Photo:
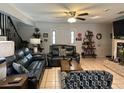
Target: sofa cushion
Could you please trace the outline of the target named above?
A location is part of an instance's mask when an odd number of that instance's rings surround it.
[[[26,57],[24,57],[24,58],[17,61],[17,63],[18,63],[24,66],[25,67],[27,67],[30,63]]]
[[[29,54],[30,53],[31,53],[29,49],[30,48],[26,48],[23,50],[25,55]]]
[[[15,70],[20,74],[24,73],[28,73],[29,71],[22,65],[17,63],[13,63],[12,65]]]
[[[40,80],[40,76],[41,76],[42,69],[34,69],[36,70],[31,70],[29,73],[36,77],[37,80]]]
[[[23,58],[24,56],[24,52],[22,51],[18,51],[20,52],[17,52],[16,56],[17,60]]]
[[[31,61],[33,56],[29,53],[29,54],[26,55],[26,58],[30,61]]]
[[[36,69],[36,68],[39,63],[39,61],[34,61],[26,68],[30,71]]]
[[[66,56],[66,49],[62,48],[59,48],[59,56],[61,57],[62,56]]]
[[[53,48],[52,51],[52,55],[55,56],[59,56],[59,48]]]

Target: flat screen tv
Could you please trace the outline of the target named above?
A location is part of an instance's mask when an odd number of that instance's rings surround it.
[[[114,36],[115,38],[119,38],[124,37],[124,18],[123,20],[115,21],[113,23]]]

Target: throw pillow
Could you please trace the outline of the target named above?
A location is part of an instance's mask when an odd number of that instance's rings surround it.
[[[59,56],[66,56],[66,49],[60,48],[59,49]]]
[[[29,54],[25,57],[29,59],[27,60],[31,60],[32,59],[32,55],[30,54]]]
[[[28,73],[29,72],[25,67],[20,64],[16,63],[13,63],[12,65],[15,70],[20,74],[24,73]]]
[[[17,63],[18,63],[24,66],[25,67],[27,67],[30,63],[27,57],[24,57],[24,58],[17,61]]]

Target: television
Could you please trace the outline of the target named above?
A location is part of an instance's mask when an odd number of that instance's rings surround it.
[[[122,20],[114,21],[113,24],[114,37],[116,39],[124,38],[124,19]]]

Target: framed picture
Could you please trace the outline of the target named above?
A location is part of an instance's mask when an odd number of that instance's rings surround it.
[[[44,39],[44,42],[47,42],[48,40],[49,39]]]
[[[98,40],[102,39],[102,34],[101,33],[97,33],[96,36],[96,37]]]
[[[43,38],[48,38],[48,33],[43,33]]]
[[[82,33],[77,33],[76,41],[82,41]]]

